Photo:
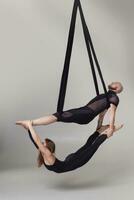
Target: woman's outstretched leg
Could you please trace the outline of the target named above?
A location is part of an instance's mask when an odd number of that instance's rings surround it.
[[[87,141],[79,150],[74,153],[76,154],[80,154],[78,153],[82,151],[93,144],[94,141],[95,143],[95,141],[99,136],[99,135],[107,129],[108,129],[109,125],[103,125],[105,126],[101,126],[98,130],[97,128],[96,131],[91,135],[89,137]]]
[[[51,124],[55,122],[57,122],[57,117],[53,115],[48,115],[50,116],[46,116],[32,120],[32,125],[34,126],[47,125]]]
[[[107,128],[107,129],[103,131],[102,129],[102,132],[100,128],[98,131],[98,134],[99,136],[96,135],[94,138],[96,137],[96,138],[92,144],[90,144],[90,138],[89,141],[89,147],[87,144],[84,149],[83,147],[77,151],[78,152],[71,154],[73,155],[68,156],[66,161],[66,170],[69,171],[76,169],[82,166],[88,162],[93,156],[98,149],[106,139],[112,136],[113,134],[110,133],[109,128]],[[122,124],[121,126],[114,127],[114,132],[115,132],[122,128]]]
[[[32,125],[34,126],[47,125],[51,124],[55,122],[57,122],[57,117],[53,115],[48,115],[50,116],[46,116],[32,120],[30,121],[32,121]],[[21,125],[25,127],[23,128],[28,128],[24,126],[27,124],[25,123],[27,120],[24,121],[17,121],[16,123],[17,125]]]

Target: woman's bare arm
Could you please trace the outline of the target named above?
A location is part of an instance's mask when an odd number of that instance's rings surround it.
[[[56,158],[55,157],[50,151],[47,147],[44,146],[44,144],[42,144],[41,140],[37,133],[35,131],[32,125],[31,121],[27,121],[25,125],[28,129],[29,135],[30,133],[30,137],[33,142],[38,149],[41,153],[43,157],[45,164],[47,161],[47,164],[52,165],[54,164]]]
[[[31,124],[31,122],[29,122],[28,125],[28,127],[34,141],[37,145],[42,154],[44,154],[45,156],[47,149],[42,143],[40,138],[37,134],[33,128]]]
[[[105,112],[104,110],[101,114],[100,112],[98,120],[97,128],[98,130],[101,126],[102,127],[103,122],[105,115],[107,111],[106,109]]]
[[[113,129],[115,124],[115,119],[116,111],[117,107],[113,104],[110,104],[109,113],[109,125],[111,129]]]
[[[110,104],[110,108],[108,109],[109,113],[109,129],[108,130],[110,134],[113,134],[115,125],[115,120],[116,110],[117,108],[114,104]]]

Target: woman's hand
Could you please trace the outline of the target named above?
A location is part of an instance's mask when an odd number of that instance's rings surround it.
[[[108,128],[106,131],[108,137],[111,137],[112,136],[114,132],[114,128]]]
[[[26,121],[18,121],[17,120],[16,125],[20,125],[27,130],[29,129],[32,124],[33,123],[29,120],[24,120]]]
[[[107,133],[108,138],[112,136],[114,132],[118,131],[119,130],[123,127],[123,124],[120,125],[116,126],[115,126],[112,128],[110,127],[104,131],[105,133],[106,135]]]

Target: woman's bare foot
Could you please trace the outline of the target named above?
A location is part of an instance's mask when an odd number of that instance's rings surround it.
[[[23,121],[18,121],[17,120],[16,125],[19,125],[28,130],[29,128],[29,124],[30,120],[25,120]]]
[[[111,135],[111,131],[109,131],[109,127],[100,134],[106,134],[108,138],[112,136],[116,131],[120,130],[123,126],[123,123],[122,125],[114,126],[114,130],[112,134]]]

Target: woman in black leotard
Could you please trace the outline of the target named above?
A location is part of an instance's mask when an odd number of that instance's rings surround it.
[[[39,137],[32,127],[32,123],[29,121],[28,121],[23,124],[27,130],[28,128],[29,135],[31,140],[35,146],[39,151],[41,156],[40,156],[38,161],[40,167],[42,163],[48,170],[58,173],[62,173],[74,170],[81,167],[82,166],[88,162],[97,150],[99,147],[105,140],[111,136],[107,130],[108,126],[109,125],[103,126],[90,136],[85,144],[77,151],[67,156],[64,161],[62,161],[56,158],[54,152],[55,154],[55,143],[48,139],[43,143],[41,141]],[[114,131],[115,131],[119,130],[122,126],[114,127]]]
[[[123,86],[118,82],[113,82],[108,86],[109,90],[107,94],[107,97],[105,94],[101,94],[92,99],[88,104],[79,108],[72,109],[59,113],[59,112],[52,114],[52,115],[37,119],[31,121],[33,126],[41,125],[45,125],[53,123],[59,121],[61,122],[82,124],[86,124],[93,120],[98,114],[99,116],[98,128],[101,127],[105,113],[109,110],[110,112],[110,125],[109,130],[112,134],[115,121],[115,117],[116,109],[119,103],[119,99],[117,95],[118,94],[122,92],[123,88]],[[24,124],[22,123],[26,121],[19,121],[15,123],[19,125],[23,125]]]

